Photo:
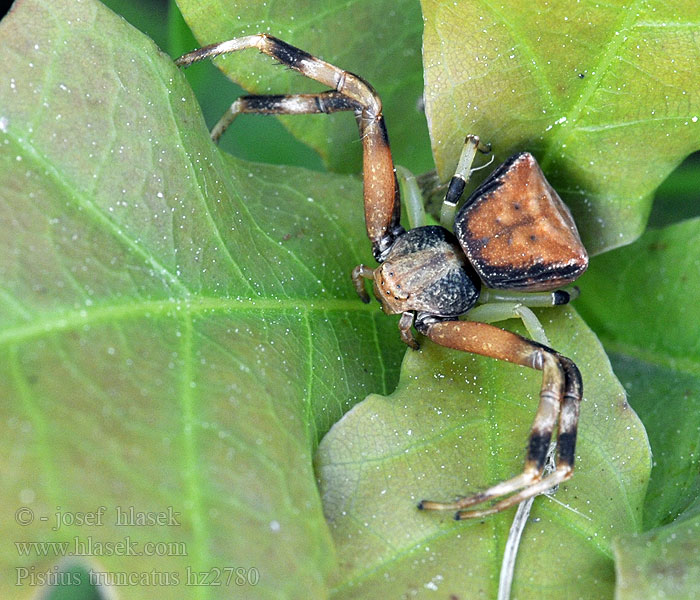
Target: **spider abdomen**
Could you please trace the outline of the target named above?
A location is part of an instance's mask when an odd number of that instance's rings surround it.
[[[447,230],[438,226],[427,226],[413,229],[402,235],[395,243],[385,261],[374,272],[374,291],[386,313],[395,314],[407,311],[419,311],[441,316],[455,316],[465,313],[477,302],[480,289],[480,280],[468,262],[456,238]]]
[[[484,283],[491,288],[530,291],[552,290],[571,283],[585,271],[588,265],[588,257],[568,208],[545,178],[534,157],[528,153],[521,153],[512,157],[500,167],[476,190],[459,211],[455,220],[455,232],[467,256]]]

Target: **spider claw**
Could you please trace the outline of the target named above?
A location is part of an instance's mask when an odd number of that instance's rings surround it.
[[[528,490],[541,488],[540,473],[531,471],[527,471],[517,476],[470,496],[461,497],[453,502],[441,502],[422,500],[419,505],[420,510],[458,510],[455,516],[456,520],[478,518],[499,512],[512,505],[513,499],[521,497],[526,498],[531,496]],[[480,509],[473,509],[472,507],[491,500],[497,501],[493,505]]]
[[[493,507],[481,510],[472,510],[458,511],[455,515],[455,520],[479,519],[500,512],[500,510]]]
[[[477,150],[484,154],[489,154],[492,150],[492,145],[489,141],[488,143],[484,143],[479,145],[477,148]]]
[[[450,510],[455,510],[460,508],[459,504],[455,502],[446,503],[428,500],[421,500],[417,506],[419,510],[433,511]]]

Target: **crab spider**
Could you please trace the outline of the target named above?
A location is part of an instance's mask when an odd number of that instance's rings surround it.
[[[529,438],[523,473],[474,495],[451,502],[422,501],[418,507],[425,510],[453,510],[457,519],[478,518],[501,511],[553,487],[572,477],[582,384],[579,370],[573,362],[547,346],[484,322],[458,320],[475,306],[481,295],[496,300],[515,299],[524,305],[558,305],[568,303],[572,294],[560,288],[576,280],[587,268],[588,258],[569,210],[545,178],[533,155],[525,152],[514,155],[497,168],[467,200],[454,216],[454,234],[442,226],[423,226],[405,231],[400,222],[400,194],[379,96],[367,81],[271,36],[261,33],[203,47],[179,58],[175,64],[185,67],[199,61],[252,47],[331,89],[317,94],[259,95],[239,97],[210,133],[215,142],[240,113],[303,114],[351,111],[356,117],[363,149],[364,208],[366,229],[378,267],[359,265],[352,271],[352,280],[362,301],[370,302],[363,280],[372,280],[374,294],[387,314],[400,314],[399,327],[401,339],[412,348],[419,348],[413,329],[437,344],[542,370],[539,404]],[[467,136],[455,175],[450,180],[442,215],[453,215],[470,174],[476,151],[485,150],[476,136]],[[556,427],[558,455],[553,473],[542,476],[549,445]],[[472,508],[493,499],[496,503],[480,508]]]

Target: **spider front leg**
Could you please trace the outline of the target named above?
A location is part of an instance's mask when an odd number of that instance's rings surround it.
[[[370,84],[360,77],[337,67],[266,33],[238,38],[204,47],[184,55],[175,61],[178,66],[187,67],[199,61],[250,48],[254,48],[296,71],[331,88],[328,92],[317,94],[267,97],[261,96],[246,97],[232,107],[212,131],[212,138],[217,139],[239,113],[254,112],[266,114],[303,114],[324,113],[348,110],[355,112],[363,148],[363,173],[366,227],[375,258],[381,263],[395,241],[404,231],[400,224],[400,198],[380,98]]]
[[[478,518],[504,510],[532,497],[544,492],[570,478],[573,473],[576,436],[582,390],[582,381],[578,369],[572,361],[549,348],[515,334],[484,323],[461,321],[439,321],[418,326],[421,331],[434,342],[444,346],[506,361],[541,370],[543,374],[539,406],[532,426],[524,470],[521,474],[477,494],[448,503],[423,500],[418,507],[425,510],[456,510],[455,519]],[[558,420],[557,448],[558,452],[557,464],[554,472],[543,478],[542,474],[552,434]],[[506,497],[488,508],[477,510],[466,510],[473,506],[500,497]]]
[[[464,145],[461,152],[455,172],[448,185],[448,188],[441,209],[440,218],[440,222],[443,227],[450,229],[453,227],[456,210],[457,205],[462,195],[466,185],[473,171],[471,168],[477,151],[488,154],[491,150],[490,144],[485,145],[481,143],[479,137],[472,134],[468,134],[465,139]]]
[[[328,114],[336,112],[361,110],[360,105],[337,91],[327,91],[322,93],[312,94],[274,95],[258,95],[244,96],[237,98],[211,131],[211,139],[216,143],[236,118],[239,114],[277,114],[282,115],[305,114]]]

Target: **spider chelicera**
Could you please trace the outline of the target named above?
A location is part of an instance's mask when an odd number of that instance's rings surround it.
[[[352,111],[356,116],[363,148],[364,209],[367,232],[378,267],[356,266],[351,276],[361,300],[370,302],[363,279],[372,279],[374,293],[387,314],[398,314],[401,339],[412,348],[419,348],[412,328],[437,344],[526,366],[543,372],[540,400],[530,435],[523,473],[474,495],[451,502],[421,501],[419,508],[427,510],[454,510],[456,518],[479,518],[505,509],[547,490],[572,477],[578,417],[582,391],[581,375],[573,362],[547,346],[483,322],[458,320],[482,298],[516,300],[526,306],[560,305],[569,302],[573,294],[560,288],[576,280],[586,269],[589,261],[569,211],[545,178],[532,154],[518,153],[500,165],[460,208],[454,220],[454,234],[442,226],[422,226],[406,231],[400,224],[400,195],[380,99],[372,87],[362,79],[271,36],[261,33],[203,47],[179,58],[175,64],[186,67],[198,61],[253,47],[300,73],[331,88],[321,94],[261,95],[239,97],[210,133],[216,142],[239,113],[302,114]],[[456,172],[448,187],[444,206],[455,208],[462,194],[477,150],[484,150],[476,136],[467,136]],[[556,468],[548,475],[543,474],[554,427],[558,427]],[[482,510],[470,507],[501,498]]]

